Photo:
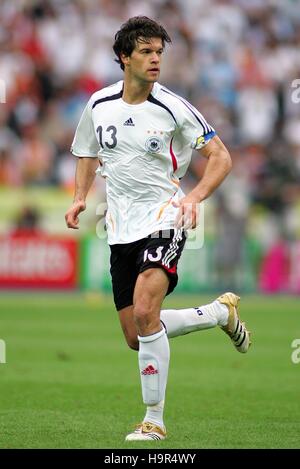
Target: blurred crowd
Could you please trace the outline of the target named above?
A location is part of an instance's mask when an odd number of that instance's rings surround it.
[[[275,224],[289,238],[295,231],[290,213],[299,201],[300,147],[300,0],[134,0],[0,0],[0,74],[2,102],[0,106],[0,185],[15,186],[40,185],[55,185],[69,189],[73,183],[75,161],[69,151],[75,128],[85,104],[91,93],[122,78],[120,67],[115,63],[112,48],[115,33],[130,16],[143,14],[158,20],[165,26],[173,41],[171,47],[167,46],[160,82],[190,100],[216,129],[221,138],[229,148],[235,164],[232,173],[217,194],[218,206],[222,214],[239,222],[243,232],[243,222],[254,203],[258,205],[278,219]],[[184,185],[191,187],[203,172],[204,162],[199,158],[194,159]]]

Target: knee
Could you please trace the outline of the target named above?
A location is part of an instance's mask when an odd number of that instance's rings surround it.
[[[136,325],[139,330],[145,328],[149,327],[151,323],[153,320],[153,312],[149,306],[148,308],[145,304],[139,303],[138,303],[134,305],[133,314],[134,320]]]

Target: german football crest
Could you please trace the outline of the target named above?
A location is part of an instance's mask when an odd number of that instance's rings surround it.
[[[155,136],[151,137],[146,140],[145,147],[148,153],[157,153],[161,151],[163,147],[163,141],[158,137]]]

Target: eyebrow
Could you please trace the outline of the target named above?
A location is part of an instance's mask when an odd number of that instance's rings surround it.
[[[139,50],[139,52],[151,50],[149,51],[156,51],[156,49],[149,47],[143,47],[143,48]],[[157,49],[157,53],[159,51],[163,51],[164,49],[165,48],[161,47]]]

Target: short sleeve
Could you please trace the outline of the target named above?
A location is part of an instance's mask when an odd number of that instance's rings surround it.
[[[193,106],[189,102],[184,100],[185,101],[181,101],[180,112],[179,131],[184,142],[187,145],[194,149],[199,149],[206,145],[216,134],[215,129],[210,125],[207,122],[201,113]]]
[[[99,143],[98,143],[95,132],[92,117],[92,110],[91,106],[92,102],[92,98],[90,98],[82,114],[76,130],[74,138],[71,147],[71,153],[76,156],[81,157],[97,157],[100,149]]]

